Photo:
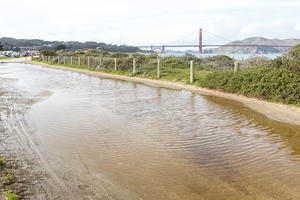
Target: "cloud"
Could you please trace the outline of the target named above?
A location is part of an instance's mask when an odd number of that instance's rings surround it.
[[[145,1],[141,0],[129,0],[127,1],[115,0],[106,1],[102,0],[72,0],[54,0],[50,1],[30,0],[22,1],[13,0],[1,2],[0,25],[0,37],[5,36],[21,38],[38,38],[50,40],[65,40],[94,41],[123,44],[165,44],[174,41],[183,36],[195,31],[195,33],[185,40],[192,42],[197,42],[197,30],[201,27],[208,31],[229,39],[233,40],[260,35],[265,37],[280,38],[299,37],[299,26],[300,16],[298,11],[300,7],[300,1],[276,0],[267,0],[263,1],[253,0],[227,0],[229,1],[215,0],[206,1],[200,0],[188,0],[184,1],[166,0],[163,1],[159,0]],[[204,32],[205,43],[226,43],[226,41],[208,34]]]

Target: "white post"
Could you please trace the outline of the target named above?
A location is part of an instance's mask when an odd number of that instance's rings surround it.
[[[160,59],[158,59],[157,62],[157,78],[160,78],[161,74],[160,69]]]
[[[101,67],[102,63],[102,57],[100,55],[99,60],[99,64]]]
[[[235,62],[234,65],[234,73],[235,73],[240,70],[240,66],[239,62]]]
[[[78,66],[82,65],[81,64],[81,59],[79,55],[78,60]]]
[[[114,68],[116,72],[117,70],[117,58],[114,58]]]
[[[136,60],[137,59],[133,58],[133,73],[136,73]]]
[[[71,65],[73,65],[73,57],[71,55],[70,60]]]
[[[194,62],[192,59],[190,62],[190,84],[194,83]]]
[[[90,57],[88,55],[88,62],[87,60],[88,64],[87,62],[88,68],[90,68]]]
[[[64,55],[63,62],[64,60],[64,66],[66,63],[66,57]]]

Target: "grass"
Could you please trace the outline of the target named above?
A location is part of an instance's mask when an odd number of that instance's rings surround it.
[[[0,158],[0,166],[6,165],[5,164],[5,162],[3,158]]]
[[[6,177],[7,181],[10,182],[12,181],[13,177],[11,173],[8,173]]]
[[[0,60],[13,59],[15,57],[0,57]]]
[[[19,197],[15,194],[14,194],[12,190],[10,190],[6,192],[6,194],[7,200],[19,200]]]

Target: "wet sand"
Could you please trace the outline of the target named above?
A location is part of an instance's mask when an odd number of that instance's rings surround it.
[[[232,94],[210,89],[202,88],[195,86],[183,84],[184,83],[166,81],[154,80],[142,78],[130,77],[100,72],[95,72],[82,69],[73,68],[64,66],[56,66],[35,62],[31,62],[29,63],[57,69],[68,70],[87,74],[95,76],[104,78],[115,79],[140,83],[151,86],[156,87],[161,87],[180,90],[185,90],[189,91],[203,95],[214,96],[220,97],[240,102],[251,109],[264,115],[270,119],[278,121],[284,123],[300,126],[300,109],[299,107],[287,105],[260,100],[256,98],[250,98],[242,95]]]
[[[0,199],[5,199],[5,195],[8,190],[12,190],[21,199],[47,199],[47,190],[47,186],[41,183],[46,176],[45,172],[40,167],[34,160],[32,156],[28,156],[27,152],[25,152],[23,146],[15,135],[11,132],[7,130],[4,125],[0,114],[0,156],[4,161],[4,165],[0,166]],[[7,176],[9,173],[12,175],[12,179],[8,181]],[[1,112],[5,112],[2,108]]]

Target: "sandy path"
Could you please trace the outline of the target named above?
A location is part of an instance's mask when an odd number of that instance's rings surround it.
[[[295,106],[291,106],[278,103],[274,103],[261,100],[255,98],[251,98],[241,95],[226,93],[215,90],[197,87],[198,86],[188,85],[177,82],[154,80],[142,78],[130,77],[100,72],[89,71],[87,70],[68,67],[62,66],[56,66],[35,62],[29,62],[29,63],[57,69],[68,70],[83,73],[90,75],[104,78],[115,79],[134,82],[140,83],[155,87],[161,87],[174,89],[181,90],[185,90],[193,92],[204,95],[215,96],[241,102],[242,103],[253,110],[262,114],[270,119],[294,125],[300,126],[300,108]]]
[[[16,58],[4,59],[0,60],[0,63],[25,63],[30,61],[31,59],[31,57],[23,57],[21,58]]]

